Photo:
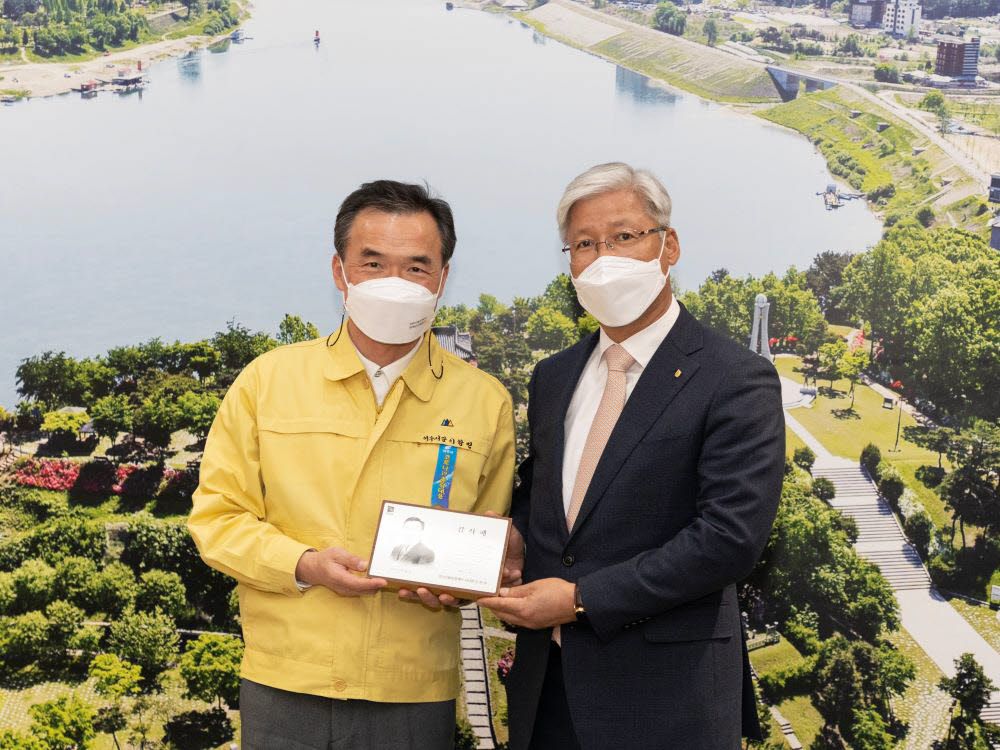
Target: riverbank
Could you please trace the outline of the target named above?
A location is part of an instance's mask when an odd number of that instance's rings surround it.
[[[842,82],[825,91],[800,95],[792,101],[783,102],[764,64],[682,38],[666,34],[618,17],[592,10],[569,0],[551,0],[543,6],[513,15],[540,33],[644,75],[667,86],[725,105],[737,112],[755,115],[806,136],[823,156],[835,179],[864,194],[871,209],[889,224],[920,214],[924,223],[956,226],[988,237],[989,212],[978,176],[942,148],[935,138],[915,128],[858,85]]]
[[[19,98],[46,97],[68,93],[76,89],[89,80],[107,80],[118,68],[136,68],[141,61],[144,68],[157,61],[186,54],[194,50],[210,46],[229,37],[232,29],[228,29],[224,32],[213,36],[201,34],[188,34],[175,39],[168,33],[160,40],[81,60],[41,61],[29,61],[25,51],[21,49],[21,57],[24,62],[10,63],[0,63],[0,90],[19,91]],[[249,3],[238,3],[241,24],[250,16]]]
[[[520,20],[547,36],[703,98],[725,103],[759,104],[780,102],[780,98],[764,64],[729,54],[718,49],[642,26],[628,20],[589,9],[568,0],[551,0],[545,4],[529,11],[513,14]]]

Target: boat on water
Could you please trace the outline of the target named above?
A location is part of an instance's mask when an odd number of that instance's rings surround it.
[[[246,38],[244,29],[235,29],[230,35],[230,40],[237,43],[242,43]]]
[[[315,33],[313,41],[314,41],[314,44],[318,46],[321,42],[320,31],[316,29]]]
[[[0,104],[13,104],[17,101],[18,97],[10,95],[0,96]]]
[[[825,206],[827,210],[838,208],[842,205],[838,191],[835,184],[828,184],[826,190],[823,195]]]

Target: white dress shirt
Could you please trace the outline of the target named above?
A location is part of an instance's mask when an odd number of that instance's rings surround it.
[[[371,383],[376,402],[380,409],[385,399],[395,382],[401,375],[417,352],[423,339],[421,338],[409,352],[399,359],[386,365],[382,366],[368,359],[356,349],[358,357],[365,369]]]
[[[582,371],[564,420],[565,441],[562,478],[564,511],[568,512],[583,451],[607,382],[607,367],[603,354],[614,343],[601,328],[598,342]],[[620,343],[635,362],[626,372],[626,402],[646,366],[675,323],[680,313],[679,304],[674,296],[665,313],[648,326]]]

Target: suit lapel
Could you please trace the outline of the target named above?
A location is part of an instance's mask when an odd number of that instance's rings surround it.
[[[552,474],[551,494],[556,506],[555,512],[559,521],[558,525],[565,541],[568,536],[565,509],[563,501],[563,482],[562,478],[564,462],[565,442],[565,421],[569,406],[584,368],[599,338],[599,332],[595,332],[568,351],[565,363],[556,374],[559,389],[554,404],[553,422],[555,439],[554,444],[554,470]]]
[[[573,536],[602,497],[610,484],[638,443],[660,417],[674,398],[699,369],[698,363],[687,355],[701,348],[701,332],[698,324],[682,304],[680,316],[641,374],[629,397],[595,470],[572,531],[569,536]]]

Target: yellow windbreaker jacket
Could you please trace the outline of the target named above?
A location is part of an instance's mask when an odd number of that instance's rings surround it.
[[[378,410],[370,383],[345,329],[343,335],[279,347],[258,357],[244,369],[227,392],[208,436],[188,527],[205,562],[237,579],[245,647],[241,676],[280,689],[337,698],[393,702],[424,702],[454,699],[458,692],[460,612],[432,611],[420,604],[400,600],[394,590],[350,599],[317,585],[300,593],[293,574],[299,558],[306,549],[340,546],[366,560],[369,556],[383,499],[429,505],[440,443],[458,447],[448,507],[458,510],[507,514],[510,504],[515,452],[511,398],[499,381],[443,350],[430,332]]]

